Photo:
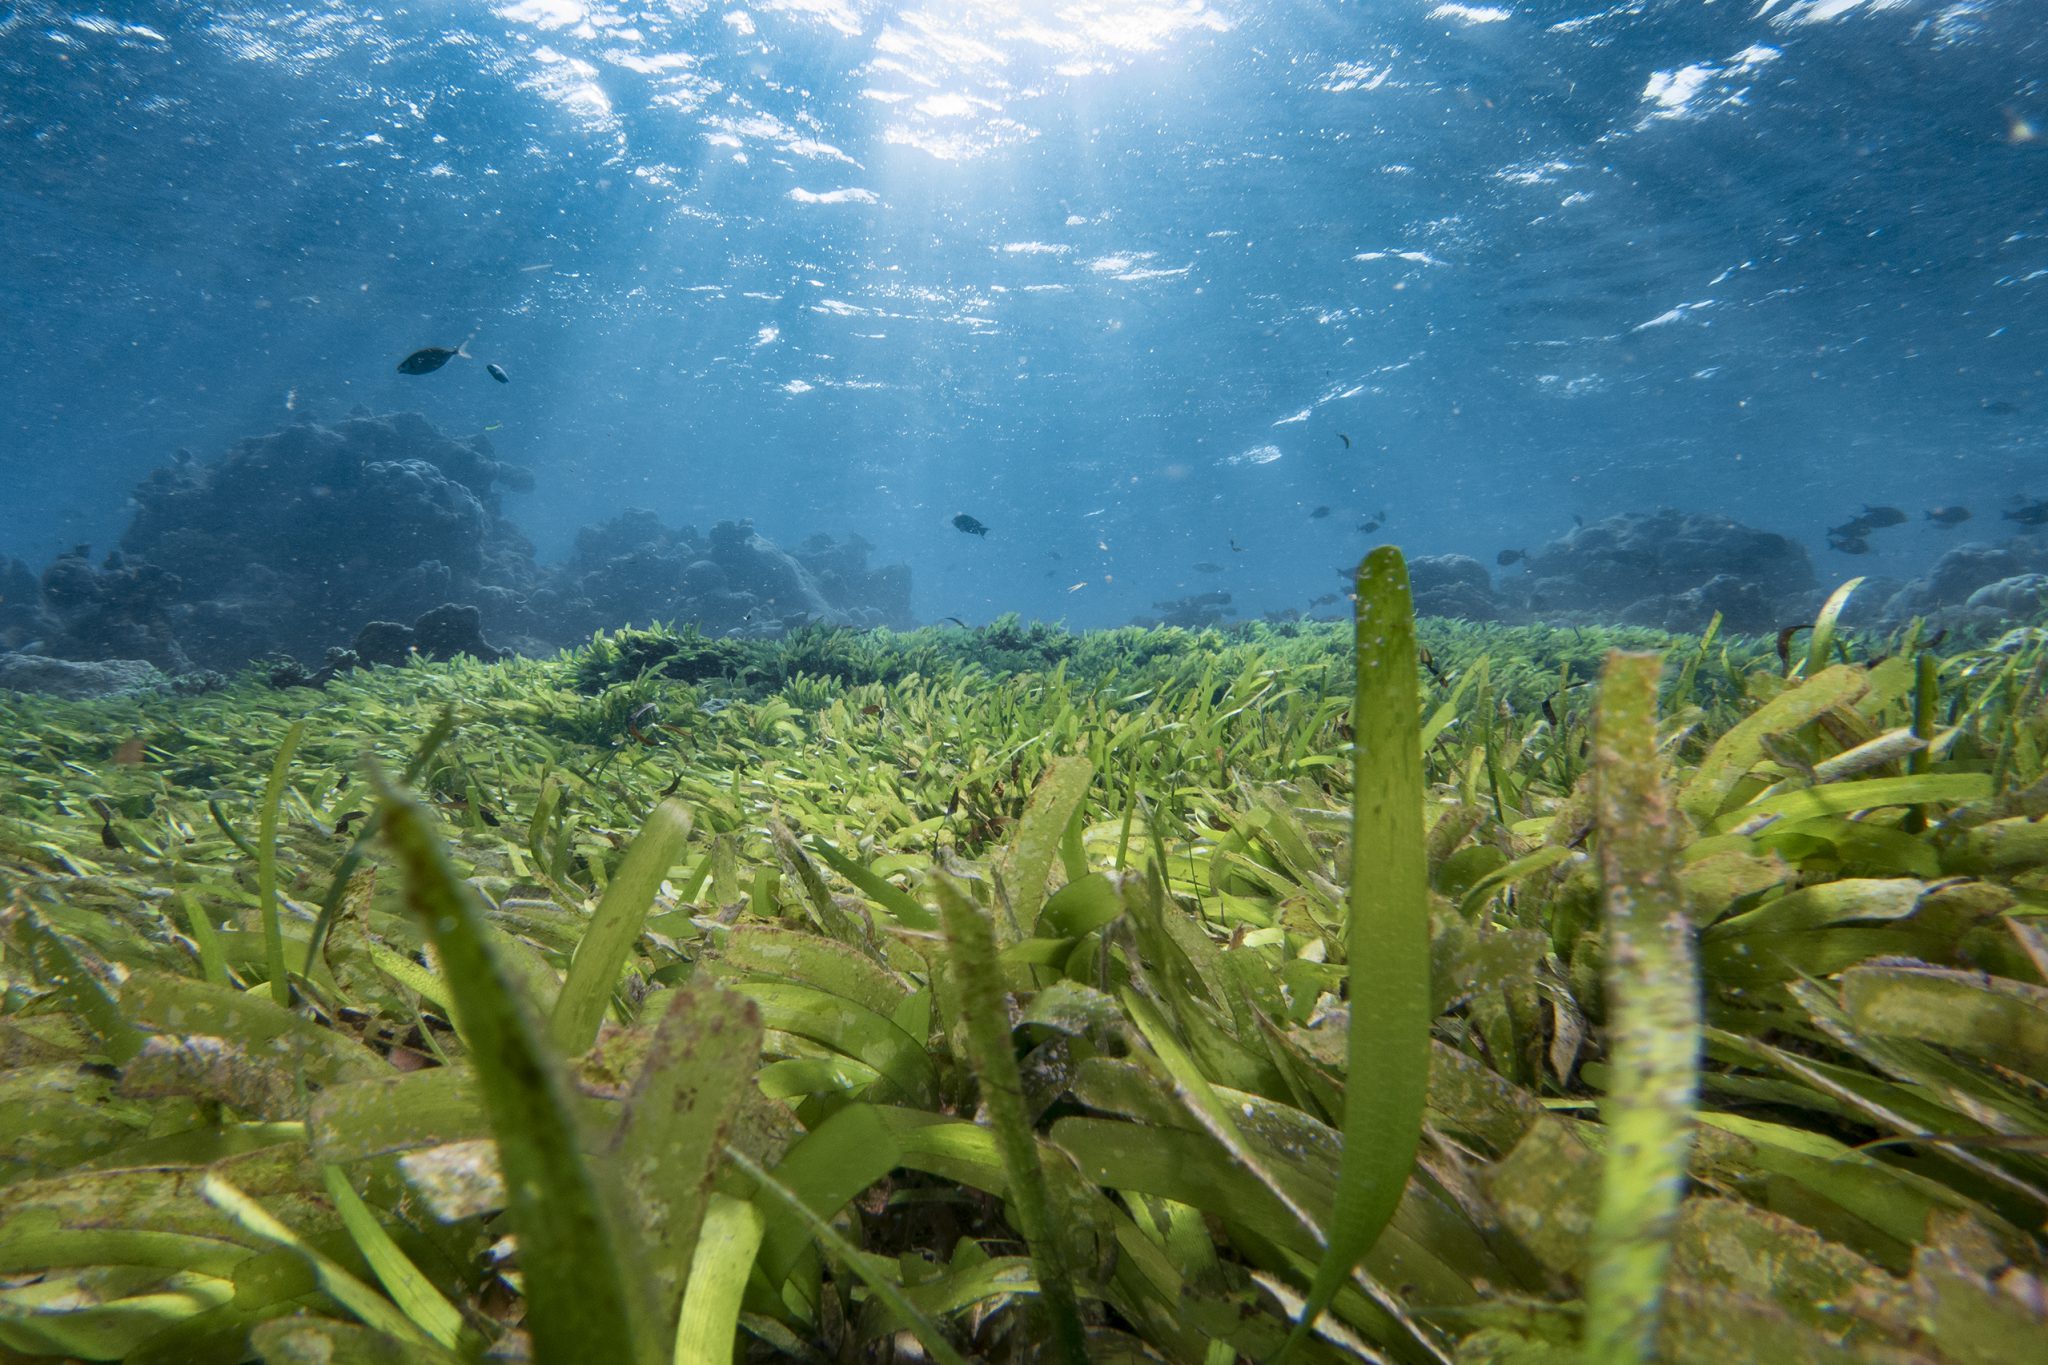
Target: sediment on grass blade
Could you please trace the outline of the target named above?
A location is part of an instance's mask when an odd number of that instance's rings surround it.
[[[1585,1359],[1593,1365],[1628,1365],[1651,1357],[1691,1145],[1700,1040],[1699,988],[1678,864],[1680,819],[1664,780],[1657,745],[1656,695],[1662,656],[1615,653],[1608,658],[1596,707],[1593,770],[1599,862],[1603,889],[1610,1080],[1601,1108],[1607,1143],[1586,1282]]]
[[[949,962],[964,1013],[973,1066],[1006,1174],[1009,1200],[1033,1261],[1041,1299],[1050,1318],[1054,1348],[1066,1365],[1087,1365],[1086,1341],[1065,1249],[1053,1219],[1041,1156],[1024,1103],[1022,1085],[1012,1040],[994,931],[984,914],[952,880],[940,875],[933,882],[951,951]],[[1085,763],[1078,787],[1085,789]]]
[[[628,1226],[618,1215],[587,1158],[565,1071],[493,954],[476,894],[458,877],[426,807],[372,766],[370,779],[382,798],[384,832],[406,876],[408,903],[433,942],[462,1019],[503,1169],[511,1225],[519,1236],[520,1264],[535,1359],[548,1365],[586,1359],[652,1365],[660,1359],[643,1282],[631,1276],[641,1259]]]

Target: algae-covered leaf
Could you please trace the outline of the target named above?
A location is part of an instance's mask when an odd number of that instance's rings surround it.
[[[1697,1084],[1700,1005],[1684,891],[1678,875],[1678,817],[1663,780],[1657,749],[1656,696],[1661,657],[1611,653],[1596,706],[1593,774],[1607,941],[1606,981],[1613,1080],[1601,1108],[1608,1136],[1600,1199],[1592,1230],[1584,1339],[1588,1360],[1596,1365],[1644,1360],[1652,1349],[1676,1214],[1683,1191]]]
[[[1840,985],[1843,1008],[1853,1028],[1874,1037],[1909,1039],[1937,1044],[2002,1066],[2042,1084],[2048,1084],[2048,989],[1975,973],[1916,966],[1874,964],[1845,971]]]
[[[1855,701],[1867,687],[1862,670],[1848,665],[1836,665],[1777,695],[1718,738],[1678,796],[1677,806],[1698,826],[1705,827],[1719,815],[1731,791],[1764,755],[1764,741],[1798,729],[1836,706]]]
[[[1054,1350],[1069,1365],[1086,1365],[1089,1356],[1063,1240],[1053,1222],[1045,1174],[1025,1103],[1012,1038],[992,925],[951,879],[941,876],[933,882],[951,951],[949,964],[963,1009],[972,1063],[1004,1167],[1010,1202],[1035,1268],[1042,1302],[1051,1320]]]
[[[612,1144],[612,1156],[649,1259],[640,1272],[652,1282],[666,1337],[677,1313],[695,1249],[706,1200],[732,1118],[759,1057],[763,1030],[753,1004],[726,990],[685,988],[675,993],[661,1019]]]
[[[497,1141],[514,1228],[520,1235],[529,1324],[538,1354],[546,1357],[611,1359],[626,1365],[650,1365],[657,1355],[648,1302],[627,1269],[638,1261],[631,1249],[631,1230],[615,1215],[586,1160],[564,1070],[491,954],[475,894],[458,878],[423,806],[372,770],[383,801],[384,829],[406,874],[408,901],[436,945],[468,1030],[473,1060]]]

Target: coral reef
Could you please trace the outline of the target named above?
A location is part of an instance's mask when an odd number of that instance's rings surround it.
[[[552,577],[541,597],[563,635],[581,636],[606,627],[633,622],[688,621],[717,636],[733,632],[770,638],[807,624],[908,627],[911,579],[905,566],[870,567],[866,560],[873,547],[856,535],[841,541],[817,534],[789,553],[755,532],[752,521],[722,521],[701,537],[694,528],[670,529],[653,512],[636,508],[578,534],[573,555]]]
[[[1508,575],[1498,591],[1520,614],[1543,619],[1603,620],[1681,630],[1702,628],[1718,610],[1729,630],[1764,631],[1811,616],[1811,597],[1821,587],[1804,546],[1785,536],[1743,525],[1725,517],[1660,509],[1654,512],[1621,514],[1589,523],[1531,553],[1524,573]]]
[[[550,652],[602,628],[634,621],[689,621],[713,633],[773,638],[805,624],[909,626],[910,578],[907,566],[870,566],[867,541],[814,536],[792,553],[756,534],[750,521],[721,522],[706,536],[666,528],[655,513],[635,510],[581,531],[567,563],[541,567],[527,538],[503,515],[502,495],[532,489],[531,472],[499,460],[486,436],[448,437],[416,413],[372,416],[360,409],[332,425],[308,421],[240,442],[218,462],[206,463],[181,450],[136,489],[134,515],[117,551],[95,566],[85,546],[59,558],[40,576],[18,561],[0,562],[0,647],[79,659],[141,659],[169,673],[235,667],[272,655],[314,659],[367,631],[366,661],[396,662],[415,652],[437,658]]]

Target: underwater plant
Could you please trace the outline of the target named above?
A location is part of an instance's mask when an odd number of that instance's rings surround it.
[[[281,693],[248,676],[219,693],[88,702],[0,697],[0,1349],[88,1360],[996,1359],[2031,1362],[2048,1336],[2048,933],[2048,636],[1948,652],[1819,626],[1803,652],[1758,639],[1412,622],[1399,554],[1381,550],[1362,569],[1354,624],[1064,635],[1040,626],[737,643],[622,631],[553,660],[421,663]],[[662,661],[746,661],[691,684]]]

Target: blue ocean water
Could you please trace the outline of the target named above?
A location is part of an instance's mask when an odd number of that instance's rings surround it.
[[[1995,533],[2010,499],[2048,493],[2048,26],[2039,0],[1368,0],[1018,0],[900,5],[863,0],[180,3],[20,3],[0,5],[0,552],[39,568],[72,544],[114,545],[136,486],[181,447],[208,461],[241,438],[350,411],[414,411],[535,471],[534,489],[504,501],[544,561],[567,553],[577,529],[637,505],[680,527],[745,516],[778,544],[854,530],[912,571],[916,614],[1124,623],[1160,600],[1225,587],[1243,613],[1305,605],[1373,542],[1493,559],[1611,514],[1663,505],[1728,516],[1805,542],[1823,578],[1920,573],[1955,537],[1920,519],[1924,506],[1964,503]],[[1828,549],[1824,531],[1870,502],[1910,511],[1855,558]],[[470,338],[475,358],[407,377],[402,356]]]

